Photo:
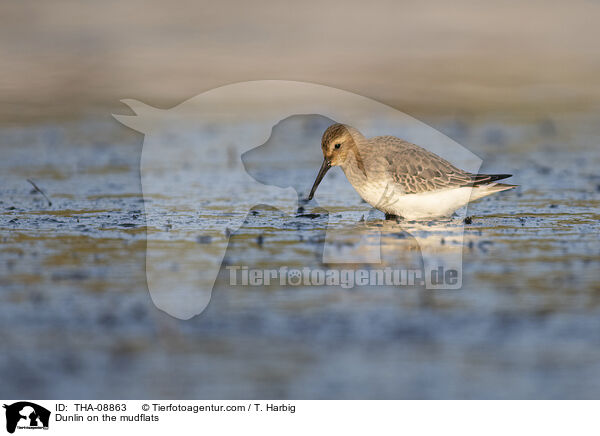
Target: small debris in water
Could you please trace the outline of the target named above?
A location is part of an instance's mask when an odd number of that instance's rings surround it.
[[[132,228],[137,226],[136,224],[132,223],[122,223],[118,225],[122,226],[120,227]]]
[[[313,219],[317,218],[321,216],[321,214],[309,213],[305,214],[301,214],[297,215],[297,217]]]
[[[196,238],[197,243],[204,244],[210,244],[212,241],[212,237],[209,235],[201,235]]]
[[[52,202],[51,201],[48,197],[31,179],[27,179],[28,182],[34,187],[35,191],[39,192],[48,202],[48,206],[52,206]]]
[[[464,219],[464,223],[468,225],[472,224],[472,216],[468,216]]]
[[[86,280],[89,278],[89,273],[85,271],[71,270],[61,271],[56,272],[51,275],[51,280],[54,281],[71,280],[75,281]]]
[[[261,248],[262,246],[264,241],[264,237],[262,234],[257,237],[257,243]]]
[[[493,245],[493,242],[491,241],[486,241],[488,240],[479,242],[478,247],[479,249],[485,253],[489,252],[488,251],[487,246],[489,245]]]

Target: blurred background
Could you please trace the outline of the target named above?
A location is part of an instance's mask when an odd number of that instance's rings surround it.
[[[215,2],[177,1],[166,7],[159,1],[109,1],[101,3],[61,0],[48,4],[31,1],[5,2],[1,5],[0,50],[2,69],[0,74],[1,118],[4,123],[37,117],[42,119],[78,116],[101,108],[120,109],[119,98],[136,98],[158,107],[171,107],[203,91],[234,82],[263,79],[283,79],[313,82],[340,88],[376,99],[416,116],[487,112],[516,114],[590,110],[598,105],[600,54],[596,44],[600,36],[596,22],[600,12],[600,3],[582,0],[573,2],[517,1],[484,2],[460,0],[451,4],[441,1],[324,2],[298,2],[292,5],[267,0],[249,3],[230,1]]]
[[[600,398],[600,180],[599,113],[600,95],[599,2],[580,0],[569,2],[468,1],[280,2],[117,1],[93,2],[59,0],[52,2],[1,2],[0,7],[0,364],[2,398],[579,398]],[[207,210],[184,196],[151,199],[169,221],[164,229],[148,228],[140,183],[140,158],[144,136],[114,121],[111,113],[132,114],[119,100],[130,97],[160,108],[170,108],[202,92],[229,83],[260,79],[281,79],[314,82],[350,91],[386,103],[435,127],[483,158],[482,172],[513,173],[519,189],[469,206],[474,223],[466,227],[463,290],[426,292],[421,289],[367,288],[230,288],[226,271],[218,280],[209,310],[190,321],[177,321],[154,308],[145,283],[146,235],[185,225],[202,227]],[[263,268],[282,264],[317,265],[328,220],[350,228],[363,216],[379,231],[381,217],[351,193],[338,195],[346,179],[332,170],[320,188],[323,200],[335,205],[341,217],[319,215],[315,221],[284,216],[270,207],[257,208],[231,240],[226,257]],[[269,168],[249,159],[246,166],[267,181],[290,176],[300,184],[311,183],[318,168],[287,152],[272,155]],[[283,145],[306,144],[318,166],[318,142],[327,120],[290,118],[272,136]],[[401,253],[408,266],[420,262],[413,242],[399,230],[385,227],[388,252]],[[165,249],[165,269],[175,274],[179,265],[170,262],[169,250],[185,250],[198,243],[194,234],[190,240],[171,238]],[[211,216],[226,217],[232,204],[210,210]],[[46,200],[27,178],[48,195]],[[299,164],[289,173],[290,160]]]

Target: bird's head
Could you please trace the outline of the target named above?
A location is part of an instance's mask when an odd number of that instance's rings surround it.
[[[351,151],[355,146],[355,142],[348,126],[341,124],[334,124],[327,128],[322,137],[321,145],[324,158],[331,166],[343,165]]]
[[[360,168],[364,173],[364,168],[358,152],[357,141],[364,137],[355,129],[349,126],[342,124],[333,124],[326,129],[322,137],[321,146],[324,157],[323,162],[307,200],[311,200],[319,184],[329,169],[333,166],[343,166],[349,161],[351,156],[354,156]]]

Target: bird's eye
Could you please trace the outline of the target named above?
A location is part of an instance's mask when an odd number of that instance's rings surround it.
[[[342,144],[338,143],[336,144],[335,145],[335,149],[338,149],[342,146],[340,145]]]

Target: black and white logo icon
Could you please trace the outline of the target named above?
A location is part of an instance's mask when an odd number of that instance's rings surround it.
[[[31,402],[22,401],[3,406],[6,410],[6,428],[9,433],[14,433],[16,429],[48,429],[50,417],[50,411],[43,407]]]

